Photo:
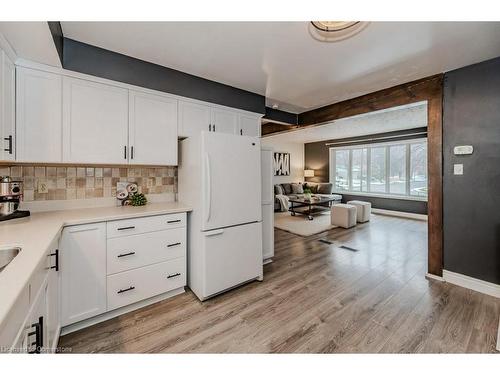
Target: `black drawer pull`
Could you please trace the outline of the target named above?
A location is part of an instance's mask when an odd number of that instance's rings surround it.
[[[125,289],[121,289],[117,292],[118,294],[126,292],[132,290],[133,290],[136,288],[133,286],[130,287]]]
[[[179,273],[174,273],[176,274],[169,275],[167,276],[168,280],[170,278],[176,277],[182,275]]]
[[[127,227],[123,227],[117,228],[118,231],[125,230],[135,229],[135,226],[129,226]]]
[[[54,253],[49,254],[50,257],[55,256],[55,265],[50,267],[51,269],[55,269],[56,272],[59,271],[59,251],[57,248]]]
[[[134,252],[130,252],[128,253],[120,254],[116,257],[119,258],[128,256],[133,255],[136,253]]]
[[[9,154],[13,154],[13,139],[12,135],[11,135],[3,139],[6,141],[8,141],[8,148],[7,148],[3,150],[9,153]]]
[[[171,247],[180,245],[182,243],[180,242],[176,242],[178,243],[168,244],[167,247]]]
[[[173,223],[177,223],[182,221],[179,219],[176,220],[173,220],[167,221],[168,224]]]

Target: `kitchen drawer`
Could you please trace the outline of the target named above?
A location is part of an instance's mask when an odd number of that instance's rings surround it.
[[[109,239],[107,241],[107,273],[108,275],[168,260],[186,256],[186,228],[183,227],[154,232]]]
[[[184,227],[186,224],[186,213],[177,213],[179,214],[174,214],[153,216],[113,221],[107,222],[107,238],[113,238],[138,234],[163,230],[171,228]]]
[[[162,293],[182,287],[186,285],[186,258],[175,259],[132,270],[119,273],[107,277],[107,310],[110,311],[126,305],[146,299]]]

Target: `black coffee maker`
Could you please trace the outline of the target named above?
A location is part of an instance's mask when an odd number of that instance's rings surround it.
[[[22,201],[23,195],[23,185],[22,181],[13,181],[10,176],[0,177],[0,221],[8,220],[18,218],[25,217],[30,215],[29,211],[18,210],[19,206]]]

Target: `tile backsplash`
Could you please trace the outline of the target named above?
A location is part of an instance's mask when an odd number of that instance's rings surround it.
[[[62,166],[16,165],[0,166],[0,176],[9,176],[16,180],[22,180],[24,184],[24,201],[67,200],[96,198],[107,197],[116,197],[116,182],[134,182],[138,184],[139,192],[146,194],[177,193],[177,167],[128,167]],[[46,185],[46,192],[39,192],[40,183]]]

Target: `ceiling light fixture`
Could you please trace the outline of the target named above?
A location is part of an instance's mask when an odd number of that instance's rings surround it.
[[[356,21],[311,21],[309,25],[309,31],[313,38],[319,41],[326,42],[335,42],[347,39],[355,35],[364,29],[368,24],[368,22]]]

